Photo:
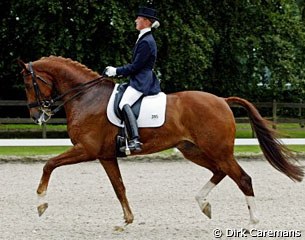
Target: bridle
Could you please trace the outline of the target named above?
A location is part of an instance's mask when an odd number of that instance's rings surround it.
[[[37,79],[41,81],[52,89],[53,85],[49,83],[44,79],[38,75],[35,74],[32,66],[32,62],[30,62],[29,65],[29,71],[32,78],[32,82],[35,94],[36,102],[33,102],[28,104],[28,108],[42,107],[47,108],[50,104],[48,100],[41,100],[41,92],[39,86],[37,82]],[[28,75],[24,75],[23,78],[27,76]]]
[[[105,79],[103,75],[96,78],[92,80],[78,85],[70,89],[61,95],[57,95],[53,98],[47,99],[43,99],[41,91],[38,84],[38,80],[49,87],[49,88],[53,89],[53,85],[40,76],[35,74],[32,62],[29,62],[27,71],[30,73],[23,75],[23,79],[29,75],[31,75],[35,96],[35,102],[28,103],[27,105],[29,109],[34,108],[38,108],[42,113],[39,118],[38,121],[39,124],[46,122],[56,113],[68,102],[76,98],[85,93],[85,91],[98,83],[103,81]],[[57,102],[62,100],[62,99],[69,94],[72,94],[72,96],[58,104],[57,108],[52,109],[56,104]]]

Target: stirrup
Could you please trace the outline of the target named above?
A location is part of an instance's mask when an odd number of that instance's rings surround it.
[[[130,155],[131,152],[135,152],[137,153],[142,151],[141,145],[142,146],[143,144],[136,139],[134,139],[129,141],[128,142],[128,146],[124,146],[120,147],[120,152],[124,152],[126,155]]]
[[[137,139],[132,139],[134,140],[130,140],[128,143],[128,147],[129,147],[131,151],[136,152],[141,152],[142,150],[141,146],[144,145]]]

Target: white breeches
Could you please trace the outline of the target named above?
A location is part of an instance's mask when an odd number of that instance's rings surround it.
[[[120,111],[121,110],[122,110],[124,105],[128,104],[131,107],[143,94],[143,93],[137,90],[130,86],[129,85],[124,93],[122,98],[119,104]]]

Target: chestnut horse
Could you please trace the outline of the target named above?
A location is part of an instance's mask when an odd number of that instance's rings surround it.
[[[236,97],[221,98],[205,92],[195,91],[185,91],[167,95],[166,119],[164,125],[158,128],[140,128],[140,134],[143,145],[141,154],[149,154],[171,148],[178,148],[186,159],[210,170],[213,175],[196,196],[201,211],[210,217],[210,205],[206,199],[210,191],[227,175],[236,183],[245,196],[250,215],[250,220],[253,224],[258,222],[251,179],[235,160],[233,153],[236,127],[234,117],[229,104],[238,104],[245,108],[248,112],[250,120],[264,155],[271,165],[295,181],[301,181],[304,175],[302,168],[292,162],[291,153],[275,137],[274,132],[252,104],[244,99]],[[117,161],[115,139],[119,129],[108,121],[106,114],[107,103],[115,86],[115,82],[97,74],[80,63],[60,57],[51,56],[42,58],[32,63],[18,62],[23,68],[22,73],[24,80],[30,115],[37,124],[43,122],[59,109],[54,107],[54,102],[61,100],[66,114],[68,134],[73,144],[72,148],[61,154],[48,160],[43,169],[43,173],[37,191],[38,196],[42,197],[46,195],[51,174],[54,169],[61,166],[99,159],[109,178],[122,207],[126,224],[132,223],[134,218],[126,196],[125,189]],[[43,202],[38,206],[39,216],[47,209],[47,203]]]

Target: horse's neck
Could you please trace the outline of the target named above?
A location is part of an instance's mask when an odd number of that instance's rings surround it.
[[[69,108],[73,107],[81,107],[78,105],[84,106],[91,97],[93,100],[95,96],[99,96],[99,100],[102,96],[103,100],[108,102],[107,98],[109,99],[111,93],[114,87],[114,82],[106,80],[96,85],[92,86],[90,84],[85,87],[86,91],[80,92],[81,84],[87,83],[99,77],[97,73],[79,64],[58,58],[53,59],[47,58],[40,61],[40,69],[44,69],[53,79],[52,80],[57,92],[58,96],[63,96],[62,101],[68,101],[68,104],[65,104],[65,109],[67,105]],[[77,101],[75,101],[73,97],[79,92],[81,93],[76,97]]]
[[[70,68],[65,71],[61,70],[62,71],[57,71],[57,74],[54,74],[54,79],[56,83],[56,87],[58,92],[61,94],[63,94],[80,85],[90,81],[97,78],[98,76],[97,74],[87,73],[77,70],[76,71],[72,68]]]
[[[58,69],[54,69],[53,76],[58,94],[63,96],[62,100],[68,102],[65,105],[66,112],[72,110],[76,108],[83,108],[87,104],[91,104],[94,99],[100,99],[101,103],[100,106],[108,103],[111,94],[113,90],[115,83],[109,80],[106,80],[97,84],[82,86],[81,85],[91,81],[100,77],[99,75],[89,70],[83,69],[78,70],[72,67],[68,68],[63,71],[62,66],[58,66]],[[77,101],[73,100],[77,99]]]

